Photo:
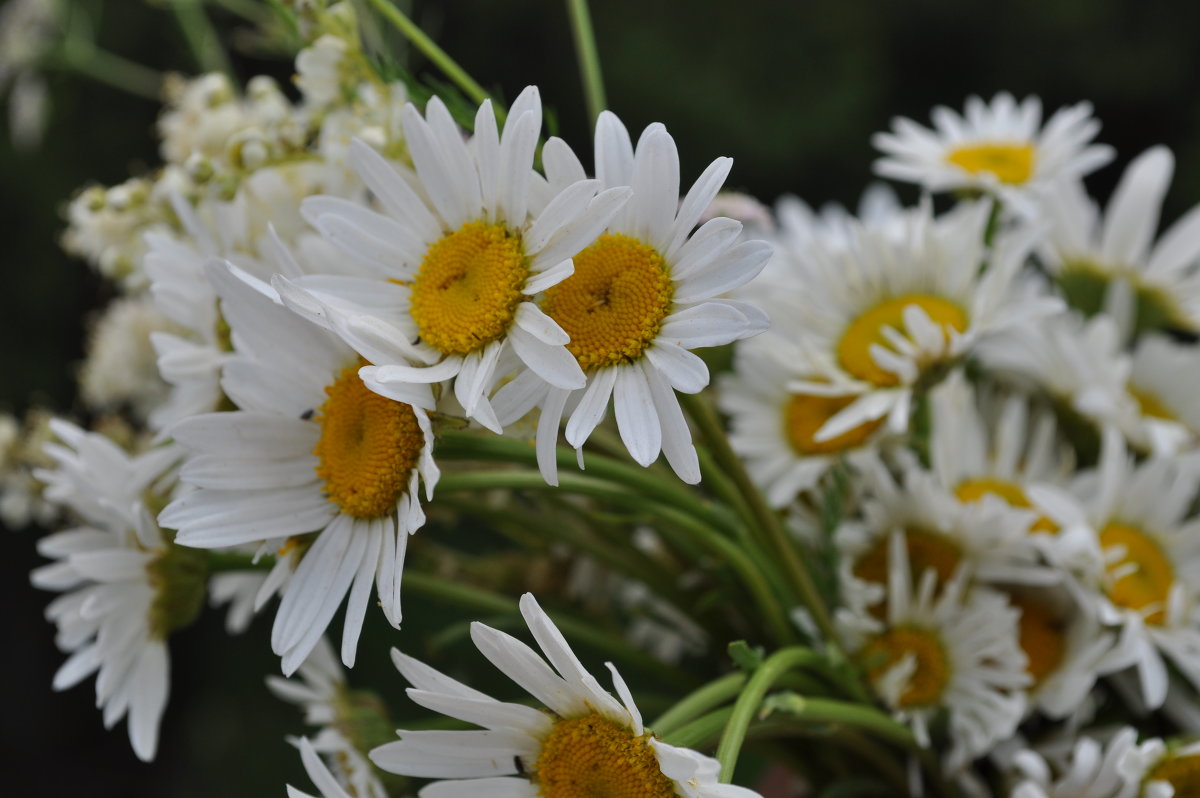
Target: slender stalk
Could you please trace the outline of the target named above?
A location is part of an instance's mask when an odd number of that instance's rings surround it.
[[[896,721],[886,714],[871,706],[829,699],[808,697],[792,693],[773,696],[764,705],[774,711],[784,712],[807,721],[839,724],[858,728],[876,737],[915,751],[919,746],[911,730]]]
[[[789,647],[777,651],[761,663],[749,678],[733,708],[723,732],[715,756],[721,764],[720,780],[725,783],[730,782],[750,723],[768,691],[778,678],[792,668],[809,666],[823,662],[823,658],[811,649],[799,647]]]
[[[162,100],[162,77],[161,73],[115,54],[92,46],[90,42],[75,41],[68,42],[58,57],[47,62],[48,66],[66,69],[139,97],[155,101]]]
[[[491,96],[479,84],[406,15],[389,0],[367,0],[424,55],[436,66],[473,101],[480,104]],[[503,108],[498,107],[494,109],[498,121],[503,119]]]
[[[715,411],[705,395],[679,394],[683,405],[700,430],[713,453],[716,463],[731,477],[748,504],[753,517],[746,520],[766,535],[768,545],[782,560],[785,570],[799,593],[801,599],[829,644],[837,646],[837,639],[828,610],[809,573],[802,562],[794,544],[783,527],[777,514],[768,506],[762,493],[749,477],[740,458],[732,450]]]
[[[587,0],[566,0],[577,53],[585,99],[591,124],[593,128],[599,115],[607,106],[605,92],[596,42]]]
[[[663,741],[676,746],[691,748],[696,748],[715,737],[728,723],[733,711],[733,707],[723,707],[694,720],[668,734],[662,736]]]
[[[598,626],[557,613],[551,613],[556,625],[566,636],[606,652],[616,660],[628,663],[673,684],[694,683],[695,678],[656,659],[647,653],[635,648],[623,639],[606,634]],[[403,574],[404,589],[471,609],[492,613],[517,614],[519,610],[516,602],[502,595],[418,571]]]
[[[665,737],[686,721],[708,712],[739,693],[746,680],[746,673],[736,672],[721,677],[707,684],[686,696],[652,722],[646,725],[661,736]]]
[[[219,35],[206,14],[201,0],[172,0],[170,5],[182,33],[199,67],[206,72],[222,72],[229,76],[233,75],[232,67],[222,46]]]
[[[752,562],[741,548],[715,530],[677,509],[631,493],[618,486],[589,477],[560,475],[561,490],[603,498],[652,515],[657,521],[683,532],[691,541],[708,549],[736,571],[743,584],[750,592],[777,639],[783,642],[794,641],[795,633],[784,611]],[[438,485],[439,494],[461,490],[476,491],[500,488],[538,490],[557,490],[544,482],[539,474],[515,471],[498,471],[443,476]]]

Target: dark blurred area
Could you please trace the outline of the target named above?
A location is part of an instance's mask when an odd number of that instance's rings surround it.
[[[984,5],[943,0],[728,3],[723,0],[593,0],[592,10],[610,105],[635,132],[651,121],[663,121],[676,138],[687,183],[719,154],[736,159],[729,185],[768,201],[791,192],[816,205],[833,200],[853,207],[872,174],[870,136],[900,114],[924,123],[937,103],[959,108],[968,94],[1039,94],[1048,114],[1063,105],[1089,99],[1104,125],[1099,140],[1116,146],[1119,159],[1088,181],[1105,198],[1127,162],[1151,145],[1164,143],[1175,152],[1178,166],[1162,219],[1168,224],[1200,199],[1200,3],[1005,0]],[[268,649],[269,615],[239,638],[227,638],[216,612],[172,639],[172,689],[156,763],[143,765],[132,755],[123,724],[106,734],[94,706],[94,679],[61,694],[50,691],[51,676],[63,659],[41,614],[50,597],[29,587],[28,571],[39,564],[32,530],[3,532],[11,552],[3,558],[0,602],[13,621],[0,666],[7,711],[0,713],[0,759],[5,795],[56,796],[85,791],[88,796],[284,796],[284,781],[313,790],[283,735],[305,733],[298,712],[267,694],[262,679],[279,668]],[[50,122],[40,149],[18,153],[0,128],[0,217],[4,231],[0,408],[21,413],[32,401],[62,412],[72,409],[74,372],[83,354],[85,321],[110,294],[100,278],[58,248],[66,200],[81,186],[111,185],[157,166],[156,105],[67,73],[51,74]],[[565,4],[546,0],[446,0],[415,3],[413,16],[481,83],[507,99],[536,82],[562,136],[590,160],[590,140]],[[109,0],[96,37],[103,47],[158,70],[193,69],[183,37],[159,4]],[[402,709],[402,686],[386,658],[391,644],[416,652],[425,632],[468,620],[463,612],[441,609],[432,615],[410,600],[404,632],[394,633],[377,617],[366,629],[352,683],[378,685]],[[266,71],[286,82],[291,66],[234,53],[239,80]],[[230,35],[240,22],[222,12],[213,12],[219,28]],[[475,658],[460,638],[455,656]],[[900,196],[915,200],[916,191],[905,185]]]

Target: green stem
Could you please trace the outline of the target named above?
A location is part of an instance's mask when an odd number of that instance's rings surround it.
[[[211,574],[231,572],[254,571],[268,571],[275,565],[275,558],[268,556],[261,557],[256,561],[252,555],[229,551],[210,550],[208,554],[208,572]]]
[[[763,661],[750,677],[732,709],[718,746],[716,756],[721,765],[720,781],[730,783],[749,725],[767,692],[779,677],[792,668],[810,666],[823,662],[823,658],[811,649],[799,647],[789,647],[777,651]]]
[[[661,736],[665,738],[685,721],[692,719],[713,709],[739,693],[746,680],[746,673],[736,672],[721,677],[707,684],[686,696],[647,726]]]
[[[915,752],[920,748],[911,730],[874,707],[830,699],[809,697],[790,693],[773,696],[765,702],[765,707],[773,711],[785,712],[795,717],[811,722],[829,723],[855,727],[871,734],[875,737],[898,745]]]
[[[584,94],[591,124],[593,128],[599,115],[607,106],[605,92],[596,42],[587,0],[567,0],[567,4],[579,63]]]
[[[565,474],[560,476],[561,490],[602,498],[645,512],[656,520],[682,531],[691,540],[708,549],[735,570],[755,600],[766,621],[779,641],[788,642],[795,640],[795,633],[784,611],[752,562],[741,548],[710,527],[674,508],[640,496],[633,495],[620,487],[593,478]],[[557,490],[552,486],[547,485],[537,473],[514,471],[499,471],[449,475],[440,480],[437,489],[440,494],[463,490],[475,492],[499,488],[537,490]]]
[[[694,720],[668,734],[662,736],[663,741],[675,746],[691,748],[697,748],[716,737],[727,724],[733,712],[733,707],[724,707],[713,711]]]
[[[566,636],[606,652],[616,660],[626,662],[673,684],[696,682],[695,678],[654,658],[623,640],[604,633],[597,625],[552,612],[555,624]],[[518,604],[509,598],[489,591],[440,578],[434,575],[416,571],[403,575],[404,589],[474,610],[492,613],[519,614]]]
[[[58,57],[47,62],[47,66],[67,69],[130,94],[157,102],[162,100],[162,75],[157,71],[109,52],[94,47],[91,43],[77,40],[68,42]]]
[[[748,504],[752,516],[746,521],[766,535],[768,545],[783,562],[785,570],[829,645],[837,646],[837,637],[827,608],[809,573],[800,558],[797,550],[775,511],[768,506],[762,493],[749,477],[740,458],[733,452],[715,411],[705,395],[680,394],[680,398],[689,415],[699,428],[714,456],[716,462],[732,479]]]
[[[219,35],[206,14],[201,0],[173,0],[170,4],[180,29],[199,67],[206,72],[221,72],[232,77],[233,73],[231,65],[221,43]]]
[[[479,105],[491,96],[481,86],[407,16],[389,0],[367,0],[419,50],[471,99]],[[494,112],[498,121],[502,121],[504,117],[504,109],[494,102]]]

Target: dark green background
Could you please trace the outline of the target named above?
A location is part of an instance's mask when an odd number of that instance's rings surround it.
[[[1104,124],[1100,140],[1117,146],[1119,160],[1089,181],[1105,197],[1127,161],[1149,146],[1164,142],[1177,153],[1177,174],[1163,218],[1170,222],[1200,198],[1200,4],[1023,0],[980,4],[949,0],[758,2],[703,0],[610,0],[592,4],[611,105],[635,131],[651,121],[664,121],[679,143],[685,181],[692,179],[718,154],[735,157],[730,185],[769,200],[791,191],[816,204],[831,200],[853,205],[871,176],[870,135],[901,114],[925,123],[934,104],[960,107],[967,94],[1039,94],[1048,110],[1087,98]],[[311,790],[282,735],[304,731],[294,711],[265,694],[261,679],[277,667],[267,648],[268,617],[241,638],[226,639],[214,614],[172,640],[173,687],[157,763],[142,766],[132,755],[122,726],[107,735],[93,706],[93,680],[60,695],[49,691],[50,676],[62,661],[40,612],[50,597],[28,588],[28,571],[38,563],[31,532],[7,532],[0,603],[10,616],[0,676],[8,700],[0,717],[0,754],[7,793],[53,797],[83,788],[89,796],[282,796],[284,780]],[[65,201],[77,187],[93,182],[110,185],[156,165],[155,105],[61,73],[51,77],[53,116],[41,149],[20,154],[0,138],[0,217],[4,234],[0,406],[20,412],[34,399],[61,411],[71,409],[73,372],[82,355],[83,318],[108,295],[100,280],[58,250]],[[584,154],[590,147],[564,5],[546,0],[449,0],[416,4],[415,17],[484,85],[511,99],[525,84],[538,83],[566,139]],[[182,39],[163,10],[131,0],[109,0],[98,35],[101,45],[159,69],[193,69]],[[463,614],[409,603],[405,631],[397,634],[378,623],[353,677],[401,693],[384,653],[393,643],[414,651],[425,630],[465,620]],[[236,61],[242,80],[262,70],[286,79],[288,67],[240,55]],[[461,644],[443,662],[474,658]],[[232,31],[234,21],[217,14],[222,31]]]

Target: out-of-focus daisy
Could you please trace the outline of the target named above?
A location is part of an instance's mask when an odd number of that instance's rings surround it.
[[[1141,789],[1135,793],[1140,798],[1187,798],[1200,793],[1200,743],[1174,745],[1155,738],[1143,742],[1123,757],[1118,766],[1125,779]]]
[[[1025,655],[1017,644],[1017,614],[1003,595],[981,587],[968,590],[968,570],[959,567],[947,580],[939,580],[935,570],[926,570],[914,579],[902,535],[889,534],[890,564],[887,573],[888,612],[882,621],[861,607],[846,606],[837,613],[838,628],[851,656],[866,670],[869,682],[895,715],[910,724],[924,745],[930,742],[930,723],[943,710],[949,714],[949,745],[945,758],[950,769],[962,766],[1014,732],[1026,707],[1024,689],[1030,681],[1025,669]]]
[[[412,658],[393,650],[393,661],[411,685],[407,695],[423,707],[484,728],[465,731],[398,731],[401,739],[372,750],[371,760],[386,771],[417,777],[441,779],[420,791],[423,798],[568,798],[581,795],[634,795],[649,798],[752,798],[757,792],[717,781],[719,763],[709,757],[662,742],[646,729],[628,687],[610,663],[619,702],[579,662],[560,632],[529,593],[520,600],[520,609],[545,658],[509,635],[479,623],[471,625],[472,639],[487,659],[541,703],[545,709],[498,701],[450,678]]]
[[[732,373],[722,376],[717,384],[719,406],[731,419],[730,445],[744,460],[751,476],[763,489],[769,502],[776,507],[785,507],[801,492],[812,488],[829,468],[844,458],[853,463],[863,457],[872,457],[881,435],[882,419],[868,422],[829,440],[816,441],[816,434],[832,416],[853,402],[854,398],[793,393],[789,388],[790,382],[810,376],[805,370],[805,351],[786,337],[770,331],[761,336],[738,344]]]
[[[63,593],[48,606],[46,616],[58,626],[57,645],[72,654],[54,676],[54,689],[68,689],[96,671],[96,695],[106,729],[128,715],[128,734],[137,757],[150,762],[156,753],[159,724],[167,700],[169,680],[167,636],[193,621],[203,605],[206,568],[202,554],[174,545],[155,523],[140,496],[179,458],[180,451],[170,446],[130,458],[108,439],[58,420],[52,425],[60,442],[49,449],[58,467],[36,472],[47,484],[47,494],[83,518],[84,524],[41,539],[38,552],[56,561],[32,572],[34,586]]]
[[[301,754],[302,762],[307,774],[319,791],[319,798],[361,798],[362,793],[349,793],[332,773],[317,753],[312,744],[307,738],[301,738],[298,744]],[[290,798],[317,798],[309,794],[287,784],[287,793]]]
[[[296,680],[270,676],[266,685],[279,697],[304,709],[306,723],[322,727],[314,738],[302,738],[301,749],[320,753],[329,764],[337,784],[358,798],[387,798],[388,792],[365,755],[365,751],[384,740],[367,739],[366,733],[386,726],[390,728],[377,697],[372,694],[352,692],[345,683],[345,676],[328,641],[323,636],[306,661],[299,668]],[[315,784],[320,785],[306,758],[305,764]]]
[[[882,176],[919,184],[932,191],[977,190],[992,192],[1019,210],[1031,210],[1033,193],[1056,180],[1081,177],[1110,162],[1115,152],[1107,145],[1091,144],[1101,125],[1092,115],[1091,104],[1084,102],[1059,110],[1042,126],[1042,110],[1039,98],[1030,96],[1018,105],[1010,93],[999,93],[989,105],[977,96],[967,98],[964,116],[942,105],[932,111],[935,129],[931,130],[905,118],[894,118],[891,133],[876,133],[871,142],[885,155],[875,163],[875,172]]]
[[[45,79],[38,71],[41,61],[49,55],[62,35],[64,10],[61,0],[10,0],[0,11],[0,92],[8,91],[10,134],[14,144],[23,149],[33,149],[40,143],[48,112],[48,92]]]
[[[1173,174],[1174,158],[1166,147],[1153,147],[1131,162],[1111,198],[1103,216],[1080,182],[1072,180],[1057,184],[1045,204],[1052,225],[1040,249],[1043,261],[1056,278],[1072,305],[1089,315],[1104,309],[1117,281],[1132,295],[1132,328],[1138,331],[1174,326],[1200,330],[1200,275],[1195,268],[1200,259],[1200,206],[1183,216],[1155,242],[1162,202]]]
[[[569,335],[540,309],[532,298],[565,279],[574,271],[570,257],[590,243],[628,197],[628,188],[615,188],[596,196],[596,181],[579,180],[567,186],[544,206],[532,195],[538,177],[531,169],[542,118],[537,89],[529,87],[515,100],[500,136],[490,101],[485,101],[475,117],[475,134],[468,143],[439,98],[430,99],[424,119],[412,104],[404,108],[404,128],[419,188],[409,185],[412,179],[361,142],[351,148],[350,162],[387,212],[380,213],[358,204],[328,197],[307,199],[302,207],[307,219],[333,243],[370,264],[379,285],[394,300],[385,305],[371,301],[363,287],[325,278],[315,282],[276,280],[276,287],[291,307],[311,317],[320,316],[372,363],[361,375],[371,388],[389,396],[411,383],[433,384],[453,379],[455,395],[468,416],[495,431],[501,430],[486,396],[502,354],[509,350],[527,368],[561,389],[582,387],[584,375],[565,347]]]
[[[566,441],[579,450],[606,414],[611,397],[620,437],[635,461],[646,467],[662,452],[679,477],[690,484],[700,481],[698,461],[676,392],[695,394],[709,384],[708,368],[692,349],[720,345],[761,332],[766,326],[765,314],[747,302],[718,298],[752,279],[768,260],[771,246],[761,241],[736,242],[742,223],[722,217],[710,220],[693,233],[693,229],[733,166],[730,158],[719,158],[709,165],[680,202],[678,153],[673,139],[661,124],[647,126],[634,149],[624,124],[607,111],[598,118],[595,133],[596,173],[602,187],[631,186],[633,197],[595,241],[574,255],[574,274],[546,291],[540,307],[570,337],[566,347],[586,376],[586,386],[545,385],[536,373],[519,374],[495,398],[505,419],[518,419],[536,404],[541,406],[537,443],[539,464],[546,479],[556,485],[555,448],[560,420],[567,413]],[[585,175],[579,160],[565,146],[550,148],[544,159],[551,184],[566,184]]]
[[[1104,744],[1090,737],[1080,737],[1071,749],[1070,754],[1061,761],[1031,749],[1022,750],[1013,756],[1011,765],[1015,775],[1019,780],[1010,793],[1010,798],[1135,798],[1139,788],[1138,780],[1126,778],[1122,765],[1128,754],[1137,748],[1137,731],[1127,726],[1115,734]]]
[[[178,497],[161,515],[162,523],[179,530],[178,541],[183,545],[212,548],[268,543],[299,562],[281,588],[282,598],[272,631],[272,649],[281,656],[284,673],[291,673],[306,659],[342,602],[348,596],[341,656],[351,666],[374,581],[385,616],[396,627],[400,621],[400,580],[407,539],[425,522],[418,485],[424,481],[426,498],[431,497],[439,473],[432,456],[432,430],[427,413],[434,403],[427,384],[410,386],[403,401],[371,393],[358,375],[363,361],[342,342],[272,301],[271,288],[237,276],[219,261],[208,268],[236,349],[225,367],[221,387],[240,410],[194,416],[175,426],[174,437],[191,451],[180,478],[195,489]],[[377,290],[381,303],[390,296]]]
[[[963,204],[949,214],[934,220],[928,203],[904,217],[901,232],[857,226],[850,247],[811,247],[802,265],[805,290],[797,293],[776,321],[781,332],[804,342],[818,366],[814,377],[793,382],[793,392],[825,396],[852,396],[856,399],[831,418],[816,434],[818,442],[834,438],[865,423],[886,417],[897,430],[906,429],[913,388],[922,377],[966,354],[982,336],[1016,325],[1026,324],[1060,307],[1060,301],[1018,283],[1018,275],[1033,242],[1032,232],[1025,228],[1001,235],[992,251],[986,250],[983,241],[990,203]]]
[[[128,406],[139,419],[144,419],[166,399],[168,387],[158,372],[157,357],[150,340],[151,334],[175,331],[174,325],[154,306],[152,298],[147,293],[114,299],[93,327],[87,357],[79,373],[81,396],[92,409],[102,411]]]
[[[1134,465],[1117,430],[1106,426],[1097,470],[1081,475],[1069,491],[1041,485],[1030,490],[1035,503],[1061,527],[1089,529],[1098,553],[1093,581],[1099,590],[1097,611],[1103,623],[1122,627],[1122,633],[1131,637],[1143,704],[1150,710],[1163,705],[1169,680],[1164,654],[1193,685],[1200,686],[1200,631],[1195,622],[1200,593],[1200,518],[1188,514],[1200,480],[1195,468],[1173,458],[1157,458]]]
[[[54,463],[45,455],[44,446],[54,437],[49,424],[53,418],[45,410],[34,408],[27,412],[22,423],[10,414],[0,414],[0,523],[10,529],[19,529],[33,522],[48,528],[63,511],[60,505],[45,498],[42,483],[33,476],[33,469]]]

